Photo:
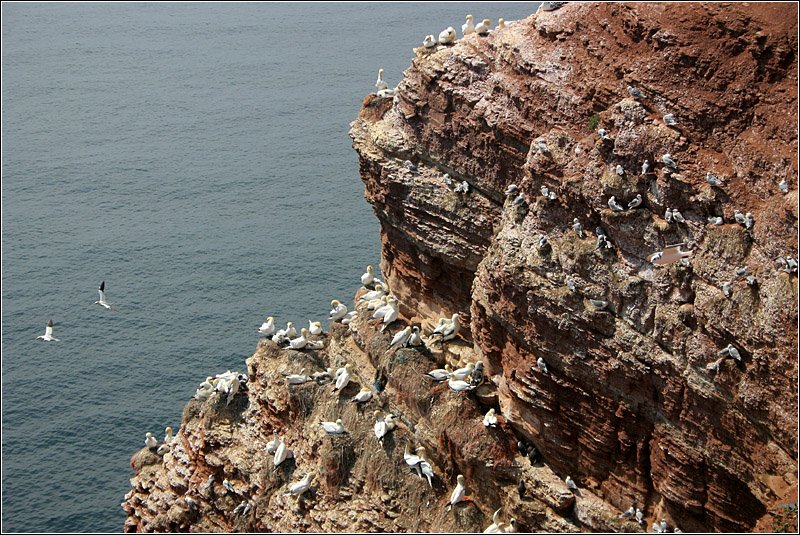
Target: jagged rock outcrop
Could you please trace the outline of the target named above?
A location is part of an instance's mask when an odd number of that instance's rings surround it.
[[[335,325],[322,351],[295,352],[263,340],[248,362],[248,389],[226,407],[225,400],[190,401],[171,452],[160,457],[144,449],[131,459],[136,473],[125,502],[127,531],[483,531],[500,505],[522,530],[571,531],[632,531],[664,518],[686,531],[770,529],[768,511],[797,495],[797,274],[784,271],[777,258],[797,257],[797,7],[787,4],[572,4],[431,50],[419,48],[393,99],[368,98],[351,131],[368,198],[381,224],[382,272],[401,303],[401,322],[431,326],[439,316],[461,315],[463,339],[444,348],[387,350],[394,328],[383,333],[363,308],[351,328]],[[349,401],[358,386],[333,396],[330,384],[287,386],[281,373],[340,366],[355,363],[356,383],[370,386],[376,369],[385,368],[390,378],[385,391],[363,411]],[[430,368],[482,358],[489,379],[482,393],[458,394],[421,377]],[[427,446],[437,478],[432,486],[407,471],[402,454],[406,441]],[[372,433],[374,406],[394,411],[403,422],[382,447]],[[694,251],[688,265],[654,266],[647,256],[679,241]],[[295,460],[275,470],[263,448],[276,428],[295,452]],[[442,507],[461,472],[476,503],[447,512]],[[287,485],[311,470],[319,474],[317,486],[301,501],[284,495]],[[325,437],[317,422],[339,418],[351,432],[344,438]],[[518,437],[537,445],[545,463],[533,465],[516,450]],[[502,415],[500,429],[485,429],[480,420],[491,405]],[[645,512],[644,526],[617,517],[632,504]],[[607,203],[612,195],[624,206],[639,193],[641,207],[616,212]],[[751,229],[734,221],[735,210],[754,216]],[[575,495],[565,491],[564,477],[569,474],[582,489]],[[730,343],[739,350],[741,360],[717,356]],[[678,209],[686,222],[666,222],[665,210]],[[596,247],[599,226],[613,247]],[[244,500],[252,504],[247,516],[232,512]],[[525,202],[503,193],[513,182]],[[721,187],[706,182],[707,171],[724,179]],[[572,229],[574,217],[584,226],[585,238]],[[754,282],[735,273],[746,265]],[[516,491],[520,479],[527,485],[524,499]],[[723,216],[723,225],[708,225],[711,216]],[[644,93],[635,99],[625,88],[630,85]],[[665,114],[675,115],[677,125],[665,125]],[[661,163],[669,153],[678,168]],[[236,492],[221,488],[226,477]],[[453,191],[464,180],[469,191]]]
[[[460,342],[451,343],[446,351],[411,348],[389,349],[390,331],[382,332],[363,303],[350,328],[334,323],[323,350],[288,350],[262,339],[255,354],[247,360],[248,385],[227,404],[227,397],[216,395],[206,401],[190,400],[183,413],[180,429],[168,453],[161,456],[143,447],[131,460],[135,473],[123,506],[127,514],[125,531],[244,531],[317,532],[481,531],[490,524],[493,511],[503,506],[507,520],[516,517],[520,528],[564,531],[621,529],[625,521],[616,518],[616,511],[589,493],[578,506],[563,482],[546,465],[535,465],[519,453],[514,435],[502,418],[498,428],[485,428],[482,422],[486,407],[497,403],[489,384],[483,396],[452,392],[446,384],[434,384],[423,375],[445,359],[475,358],[470,345]],[[332,382],[287,385],[284,374],[339,367],[350,363],[353,381],[340,393],[334,393]],[[426,447],[435,475],[431,485],[409,470],[402,456],[406,445]],[[397,414],[398,426],[380,445],[373,432],[373,410],[379,408]],[[362,385],[371,385],[379,367],[387,372],[386,388],[363,407],[351,401]],[[444,510],[458,474],[464,474],[474,503]],[[265,447],[276,429],[294,455],[276,468]],[[287,495],[287,486],[311,472],[316,474],[316,484],[300,499]],[[327,436],[318,422],[341,419],[348,433],[340,438]],[[521,479],[527,487],[525,498],[520,497],[516,487]]]

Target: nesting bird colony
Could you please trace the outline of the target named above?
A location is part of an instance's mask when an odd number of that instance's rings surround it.
[[[360,311],[368,310],[381,332],[395,329],[388,350],[403,348],[444,348],[446,343],[459,337],[462,327],[458,312],[439,319],[430,333],[425,333],[420,325],[395,326],[403,321],[400,316],[400,302],[392,293],[388,283],[377,278],[371,265],[360,278],[362,288],[353,310],[337,299],[332,300],[328,320],[348,326]],[[294,323],[288,320],[284,329],[278,329],[274,317],[268,316],[257,331],[261,335],[290,352],[325,349],[326,335],[321,322],[311,320],[298,331]],[[426,373],[432,384],[445,382],[456,395],[466,395],[492,379],[484,376],[484,362],[464,362],[455,370],[449,364]],[[228,370],[202,382],[193,396],[198,400],[231,403],[237,394],[247,390],[248,375]],[[346,364],[336,369],[312,370],[302,369],[297,373],[283,372],[288,390],[309,382],[333,385],[333,395],[340,395],[353,379],[352,364]],[[668,152],[654,163],[645,159],[640,168],[628,169],[613,161],[606,162],[611,170],[621,177],[629,173],[645,176],[662,173],[666,178],[678,172],[679,165]],[[673,265],[690,266],[693,242],[670,244],[646,258],[655,267]],[[433,488],[433,479],[437,477],[424,447],[406,442],[403,458],[408,467]],[[385,409],[372,412],[374,436],[380,444],[396,428],[401,416]],[[508,24],[501,18],[493,30],[491,19],[483,19],[475,25],[473,15],[468,15],[461,28],[464,39],[473,34],[480,38],[494,31],[502,31]],[[387,378],[385,370],[377,369],[373,385],[363,385],[351,401],[359,405],[367,405],[384,390]],[[649,209],[641,193],[631,193],[621,198],[612,195],[607,201],[608,209],[615,212]],[[274,468],[295,456],[276,428],[272,440],[266,444],[265,452],[273,456]],[[432,34],[425,37],[421,48],[429,53],[454,44],[457,39],[456,29],[448,27],[435,38]],[[442,497],[447,509],[473,501],[467,494],[468,482],[460,473],[449,497]],[[516,519],[505,519],[501,508],[496,511],[484,533],[516,532]],[[506,209],[524,208],[531,201],[515,183],[506,188]],[[286,487],[285,494],[300,497],[313,487],[317,474],[310,472]],[[165,440],[161,443],[150,433],[146,433],[145,446],[161,456],[167,453],[174,439],[172,429],[167,427]],[[759,283],[745,265],[736,270],[736,278],[724,284],[720,291],[730,299],[733,281],[744,280],[750,287]],[[398,98],[398,87],[390,88],[381,67],[375,86],[377,99]],[[350,432],[339,418],[332,421],[319,421],[318,426],[329,437],[345,436]],[[741,362],[740,352],[734,344],[728,344],[707,367],[713,372],[726,357]],[[612,252],[614,245],[601,226],[595,229],[596,249]],[[662,217],[667,224],[691,225],[677,208],[668,208]],[[457,193],[467,195],[471,191],[469,182],[455,182],[446,173],[442,180]],[[484,415],[483,424],[486,428],[502,425],[504,417],[492,408]],[[734,219],[749,232],[755,225],[753,215],[736,209]],[[619,517],[644,524],[644,515],[641,509],[632,506]],[[725,188],[725,179],[709,168],[705,179],[712,188]],[[776,259],[787,273],[797,274],[797,259],[790,257]],[[680,118],[669,112],[662,117],[663,124],[671,128],[679,128]],[[520,452],[533,460],[539,457],[535,447],[519,442]],[[644,100],[648,97],[643,90],[629,85],[625,89],[632,99]],[[579,218],[574,217],[572,228],[580,239],[589,239]],[[546,202],[558,201],[558,193],[542,185],[540,193]],[[603,127],[596,131],[601,143],[613,143],[614,135]],[[539,357],[533,370],[546,375],[550,374],[546,361]],[[578,484],[568,475],[563,482],[568,492],[579,492]],[[652,525],[653,532],[666,533],[670,527],[665,519]],[[597,311],[607,310],[610,303],[601,299],[589,299]],[[552,12],[565,2],[544,2],[539,10]],[[418,165],[407,159],[401,164],[409,173],[419,173]],[[253,505],[245,500],[236,508],[235,513],[247,514]],[[541,139],[535,145],[544,156],[550,152],[547,143]],[[708,225],[721,225],[725,223],[723,216],[708,217]],[[567,276],[564,283],[573,293],[578,290],[574,279]],[[53,342],[51,320],[42,339]],[[543,249],[549,246],[547,235],[541,235],[537,246]],[[99,305],[109,309],[101,283]],[[777,186],[782,193],[790,191],[785,179]],[[227,489],[234,489],[226,479],[222,484]],[[519,494],[525,494],[524,484],[520,481]],[[672,532],[681,533],[680,528],[674,527]]]

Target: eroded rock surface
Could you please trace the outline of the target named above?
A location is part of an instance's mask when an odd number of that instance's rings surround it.
[[[483,531],[500,505],[521,531],[643,531],[662,518],[686,531],[767,529],[774,504],[797,500],[797,275],[786,272],[778,258],[797,257],[797,7],[790,4],[569,4],[556,11],[542,12],[481,37],[475,34],[432,50],[419,48],[393,99],[368,98],[351,131],[368,199],[382,225],[382,271],[401,304],[401,322],[383,333],[363,309],[351,328],[335,325],[322,351],[294,352],[263,340],[248,363],[249,388],[226,407],[225,401],[189,402],[173,450],[162,458],[146,450],[134,455],[135,476],[125,502],[127,531]],[[387,350],[392,335],[407,323],[423,324],[426,333],[439,317],[460,313],[463,338],[445,348]],[[421,376],[428,369],[480,358],[485,363],[489,393],[458,394]],[[286,385],[282,374],[336,367],[354,363],[355,381],[343,395],[333,395],[331,384]],[[437,477],[432,487],[407,469],[402,456],[406,442],[427,447]],[[403,422],[382,446],[371,433],[375,407],[395,412]],[[371,385],[377,367],[388,371],[386,390],[362,410],[350,401],[361,385]],[[693,251],[688,265],[654,266],[647,257],[678,241]],[[276,471],[263,449],[276,428],[296,455]],[[460,472],[476,502],[449,512],[442,508]],[[283,493],[310,470],[319,474],[315,488],[299,501]],[[351,433],[335,440],[324,435],[317,422],[340,418]],[[533,465],[516,450],[520,438],[535,444],[545,462]],[[487,429],[480,422],[491,405],[501,414],[499,429]],[[645,525],[617,518],[631,505],[644,510]],[[638,208],[614,212],[607,203],[612,195],[624,208],[639,193],[643,202]],[[752,228],[735,222],[736,210],[753,215]],[[741,360],[717,355],[729,343],[739,350]],[[684,223],[665,221],[666,210],[681,212]],[[566,493],[566,475],[578,482],[578,494]],[[247,516],[232,512],[243,500],[252,503]],[[598,248],[598,226],[613,247]],[[724,180],[721,187],[707,183],[707,171]],[[584,238],[573,229],[574,217],[583,225]],[[470,185],[467,193],[453,191],[464,180]],[[662,163],[663,154],[670,154],[677,168]],[[516,183],[520,192],[505,196],[508,185]],[[665,125],[665,114],[674,114],[677,125]],[[223,478],[232,483],[235,493],[222,489]],[[527,488],[523,498],[516,490],[521,479]],[[634,99],[627,85],[644,94]]]

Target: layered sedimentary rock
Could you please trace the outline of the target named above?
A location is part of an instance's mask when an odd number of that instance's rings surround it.
[[[775,499],[796,493],[797,391],[797,277],[784,271],[781,258],[797,255],[797,35],[796,6],[724,4],[570,4],[561,9],[519,21],[484,38],[473,35],[450,47],[418,51],[391,104],[372,100],[352,129],[367,194],[383,227],[383,271],[411,313],[458,312],[471,319],[472,335],[491,373],[501,374],[500,406],[516,430],[534,442],[557,473],[568,474],[620,509],[636,503],[655,517],[667,516],[689,529],[750,530]],[[647,256],[681,241],[694,251],[688,265],[653,266]],[[612,195],[624,206],[639,193],[644,201],[637,209],[614,211],[607,204]],[[713,366],[728,343],[739,349],[741,361],[726,358]],[[525,200],[515,205],[503,192],[514,182]],[[734,211],[753,214],[752,228],[736,223]],[[686,222],[665,221],[666,210],[679,210]],[[597,233],[605,233],[613,248],[597,247]],[[454,192],[450,182],[470,184],[468,193]],[[402,167],[406,158],[419,166],[416,174]],[[584,226],[584,238],[572,229],[574,217]],[[723,180],[723,186],[711,186],[707,171]],[[550,374],[539,373],[535,361],[544,359]],[[723,225],[709,225],[708,217],[724,217]],[[677,164],[675,169],[661,162],[666,153]],[[678,123],[670,127],[662,117],[672,113]],[[598,310],[591,299],[609,303]],[[641,91],[635,99],[626,87]]]
[[[524,531],[643,531],[662,518],[686,531],[769,529],[774,505],[797,499],[797,276],[780,259],[797,258],[797,12],[791,4],[574,4],[432,49],[419,48],[393,99],[368,98],[351,130],[367,198],[381,223],[382,272],[401,304],[400,323],[384,332],[363,307],[350,328],[335,324],[321,351],[289,351],[263,340],[248,362],[248,388],[227,405],[224,398],[189,402],[171,452],[162,457],[145,449],[132,458],[135,475],[124,504],[127,531],[483,531],[498,507]],[[463,320],[462,339],[421,349],[388,349],[392,334],[408,323],[422,324],[426,333],[437,319],[455,313]],[[488,379],[480,391],[458,394],[423,377],[430,368],[482,359]],[[327,384],[287,385],[282,374],[336,367],[353,363],[354,383],[340,396]],[[405,443],[427,447],[436,476],[432,486],[409,470],[402,459]],[[382,367],[390,377],[385,390],[364,409],[349,400]],[[377,407],[398,414],[399,427],[380,445],[371,431]],[[680,241],[692,253],[687,262],[658,267],[648,257]],[[296,455],[276,469],[264,448],[276,429]],[[464,474],[474,503],[443,509],[458,474]],[[288,485],[312,470],[319,475],[311,491],[300,499],[285,495]],[[340,418],[350,433],[337,439],[325,436],[317,422]],[[534,465],[517,450],[517,439],[534,443],[544,461]],[[493,405],[501,416],[498,430],[482,426],[482,416]],[[618,516],[631,505],[644,511],[644,526]],[[624,207],[639,194],[641,206],[616,212],[608,206],[611,195]],[[752,214],[753,225],[736,223],[735,211]],[[569,474],[581,490],[573,494],[563,484]],[[741,358],[717,354],[730,343]],[[706,181],[707,171],[723,180],[720,187]],[[686,221],[665,220],[675,208]],[[584,229],[582,237],[572,228],[575,217]],[[708,217],[723,217],[723,225],[709,225]],[[612,246],[597,246],[600,232]],[[662,162],[669,153],[676,167]]]

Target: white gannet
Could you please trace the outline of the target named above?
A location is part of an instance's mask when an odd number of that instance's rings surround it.
[[[466,492],[465,485],[465,479],[463,475],[459,474],[457,477],[457,484],[452,492],[447,506],[448,510],[454,505],[459,502],[463,500]]]
[[[466,17],[466,22],[462,26],[462,33],[464,37],[468,35],[476,32],[476,29],[473,23],[474,17],[469,13]]]
[[[471,375],[475,368],[475,363],[470,362],[465,366],[455,370],[451,373],[450,377],[454,380],[464,380],[470,375]]]
[[[395,297],[391,295],[386,296],[386,304],[375,309],[375,311],[372,316],[373,319],[384,318],[388,314],[395,311],[397,307],[397,301]]]
[[[359,298],[359,302],[369,302],[375,299],[379,299],[385,295],[383,284],[377,283],[374,286],[374,290],[365,293]]]
[[[287,325],[286,329],[278,330],[272,338],[272,341],[278,344],[286,343],[289,339],[297,336],[297,332],[293,322],[289,321]]]
[[[216,375],[216,390],[222,394],[227,395],[226,405],[230,403],[239,389],[240,383],[236,374],[235,374],[229,370],[225,373]]]
[[[344,427],[341,419],[338,419],[334,422],[327,421],[319,422],[325,432],[329,435],[339,435],[343,434],[347,432]]]
[[[346,305],[335,299],[331,301],[332,310],[330,312],[329,319],[333,321],[339,320],[343,318],[347,314],[348,310]]]
[[[165,429],[165,437],[163,441],[164,444],[170,444],[172,443],[174,438],[173,435],[173,431],[172,427],[168,426]]]
[[[388,84],[385,82],[384,77],[384,69],[380,68],[378,72],[378,77],[376,82],[375,85],[377,91],[388,89]]]
[[[350,381],[349,363],[342,368],[337,369],[337,376],[335,384],[335,391],[340,391],[344,389]]]
[[[306,347],[308,343],[308,330],[302,327],[300,336],[296,338],[289,340],[289,346],[283,349],[291,349],[295,350],[302,349]]]
[[[608,206],[614,211],[622,211],[625,209],[620,205],[618,204],[615,198],[615,196],[611,196],[608,201]]]
[[[435,47],[437,43],[433,35],[427,35],[424,40],[423,43],[423,47],[427,49],[430,49]]]
[[[310,472],[303,477],[300,481],[293,484],[288,487],[288,491],[284,495],[295,495],[299,497],[301,495],[309,489],[312,481],[315,476],[314,472]]]
[[[148,448],[152,450],[153,449],[158,445],[158,441],[157,440],[153,434],[149,432],[146,433],[145,446]]]
[[[475,32],[479,35],[484,36],[488,34],[490,30],[491,20],[489,19],[484,19],[475,26]]]
[[[439,33],[438,40],[439,44],[446,45],[451,44],[455,41],[456,37],[456,30],[452,27],[448,27],[448,28]]]
[[[686,244],[682,241],[681,243],[667,246],[664,250],[653,254],[648,257],[648,261],[655,265],[668,265],[676,262],[684,258],[691,257],[692,251],[681,251],[680,247]]]
[[[363,388],[353,397],[352,402],[357,403],[365,403],[372,399],[373,394],[372,390],[367,388]]]
[[[419,465],[420,460],[419,456],[411,452],[410,445],[407,441],[406,443],[404,453],[404,460],[409,467],[414,469],[421,478],[422,476],[421,471]]]
[[[492,518],[492,524],[485,529],[483,533],[499,533],[499,526],[503,524],[501,514],[502,507],[501,509],[496,510]]]
[[[578,489],[577,485],[575,483],[570,476],[565,477],[565,482],[569,490],[573,491]]]
[[[498,21],[497,29],[502,29],[506,27],[505,21],[504,18],[499,18]]]
[[[435,381],[443,381],[450,378],[452,371],[449,364],[446,364],[444,369],[435,369],[428,372],[425,375],[429,377]]]
[[[105,284],[103,280],[100,285],[98,290],[100,298],[93,304],[97,304],[107,309],[111,309],[112,305],[106,302],[104,290],[104,286]]]
[[[455,380],[451,378],[448,381],[448,385],[453,391],[460,392],[472,389],[471,384],[468,382],[460,380]]]
[[[273,439],[267,442],[265,449],[268,454],[273,454],[276,452],[279,442],[277,429],[273,429]]]
[[[483,421],[483,425],[487,427],[497,427],[497,419],[494,408],[490,408],[484,417]]]
[[[229,381],[228,385],[229,385],[226,391],[227,395],[226,401],[226,405],[229,405],[234,398],[240,387],[240,382],[238,378],[234,377]]]
[[[542,357],[537,358],[537,365],[540,371],[546,375],[548,375],[548,370],[546,364],[546,363]]]
[[[307,382],[311,381],[311,378],[305,374],[305,368],[302,368],[299,374],[292,374],[286,376],[286,380],[288,384],[303,384]]]
[[[643,200],[641,194],[637,194],[635,198],[628,203],[628,209],[634,209],[640,206],[641,205]]]
[[[308,340],[305,349],[309,349],[316,350],[323,349],[325,343],[321,340],[313,340],[315,341]]]
[[[364,274],[363,273],[360,280],[363,286],[367,286],[373,283],[375,279],[374,274],[374,269],[372,265],[368,265]]]
[[[417,325],[412,328],[412,333],[408,340],[407,345],[411,346],[416,347],[423,345],[424,343],[420,335],[420,329]]]
[[[53,337],[53,323],[51,318],[47,324],[45,334],[37,337],[37,339],[41,339],[45,341],[61,341],[58,339]]]
[[[260,327],[258,331],[261,334],[265,336],[272,336],[275,332],[275,326],[274,319],[271,315],[265,320]]]
[[[427,459],[426,454],[426,447],[421,446],[416,449],[416,453],[419,459],[419,470],[423,476],[427,478],[430,487],[432,488],[432,479],[435,475],[433,471],[432,467]]]
[[[392,89],[390,88],[386,88],[388,89],[382,89],[376,92],[377,97],[382,98],[390,98],[394,97],[397,93],[397,89],[396,88]]]
[[[216,391],[215,380],[213,377],[208,376],[205,381],[202,382],[196,391],[194,398],[204,402],[206,400]]]
[[[387,326],[397,320],[399,316],[399,306],[398,302],[394,297],[390,297],[387,301],[387,306],[388,308],[383,315],[383,320],[382,322],[384,326],[382,331],[386,329]]]
[[[379,442],[382,442],[384,438],[388,433],[389,429],[385,420],[384,414],[380,411],[376,410],[373,414],[376,420],[373,429],[376,436]]]
[[[376,311],[382,307],[386,306],[388,299],[389,295],[382,295],[382,296],[371,300],[368,302],[367,307],[368,310],[374,310]]]
[[[323,334],[322,324],[319,321],[313,322],[309,320],[308,334],[317,336]]]
[[[412,331],[412,327],[408,326],[395,334],[390,344],[389,349],[397,345],[402,346],[406,345],[411,336]]]
[[[286,445],[282,437],[281,437],[276,448],[275,453],[273,460],[273,465],[277,467],[278,466],[287,459],[291,458],[293,457],[293,453]]]
[[[386,424],[387,428],[387,432],[389,432],[393,431],[396,427],[395,417],[394,414],[390,413],[385,416],[384,420]]]
[[[343,325],[349,325],[356,316],[358,311],[354,310],[349,312],[340,320]]]
[[[442,342],[453,339],[457,335],[460,330],[460,323],[458,317],[458,313],[454,313],[449,321],[445,318],[440,319],[438,325],[433,331],[432,336],[440,335],[442,338]]]

